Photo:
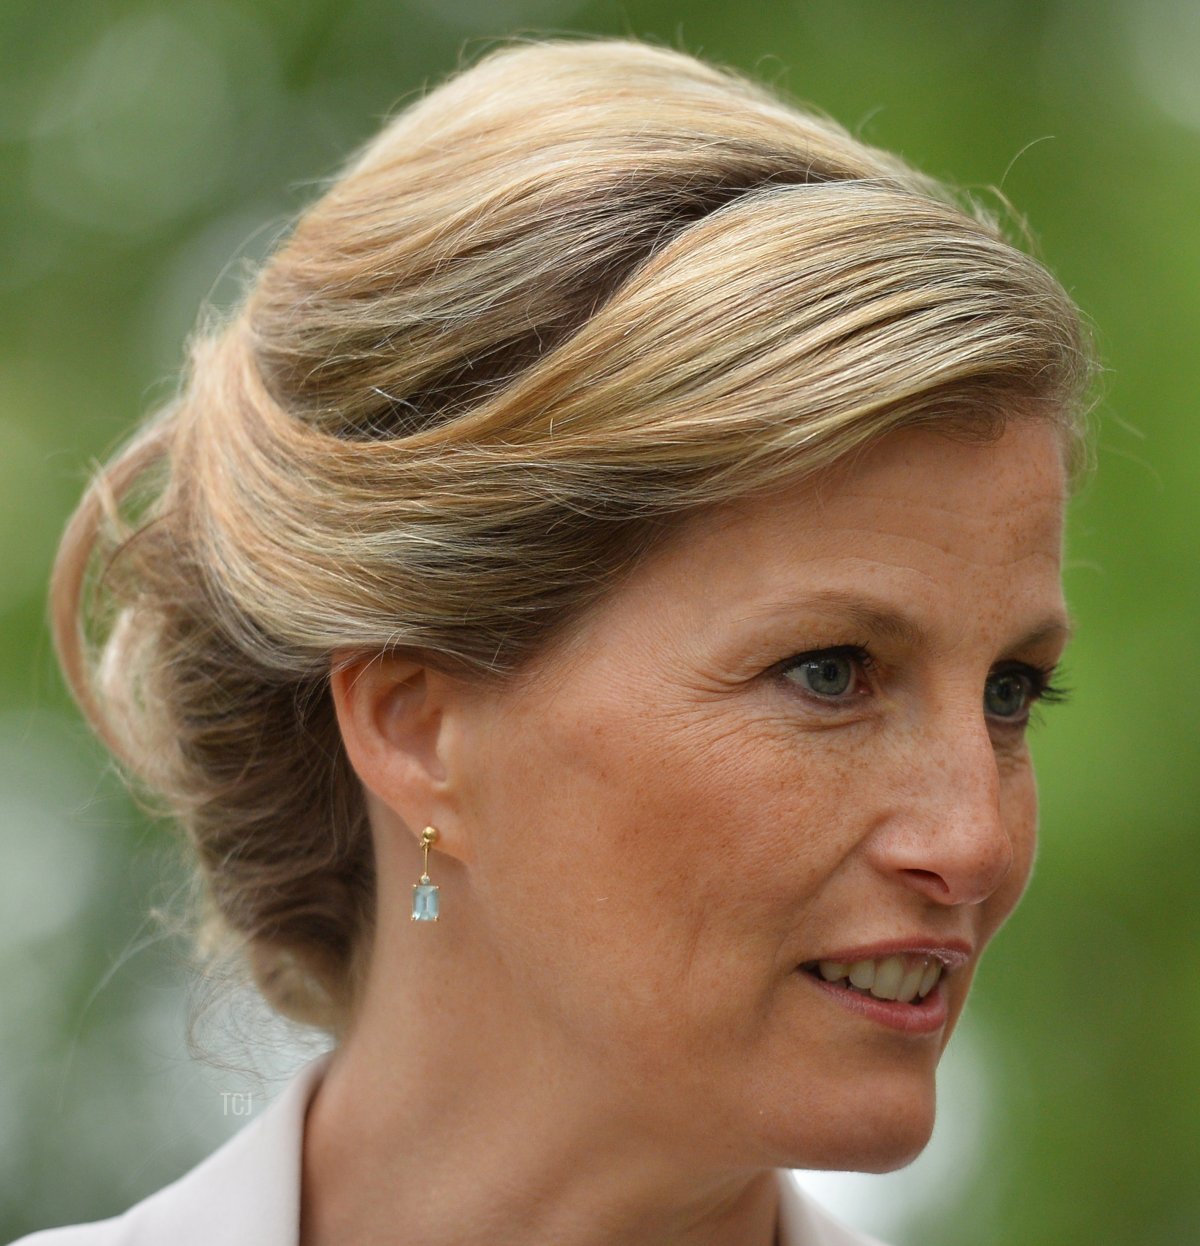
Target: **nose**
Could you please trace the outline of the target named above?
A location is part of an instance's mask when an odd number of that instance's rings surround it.
[[[936,738],[924,737],[903,760],[886,821],[872,841],[877,867],[900,878],[906,886],[942,906],[968,905],[987,900],[1001,885],[1013,869],[1015,853],[1011,828],[1006,824],[1001,805],[1001,778],[995,749],[985,722],[959,722]]]

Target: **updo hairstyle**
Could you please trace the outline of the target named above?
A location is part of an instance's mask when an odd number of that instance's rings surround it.
[[[179,393],[94,478],[63,538],[52,582],[52,616],[62,667],[81,708],[132,779],[182,826],[202,883],[201,958],[244,957],[268,1002],[281,1013],[339,1035],[353,1014],[373,930],[376,874],[363,794],[342,747],[328,685],[332,660],[399,650],[469,679],[512,680],[690,513],[817,471],[896,427],[924,425],[971,437],[993,437],[1013,413],[1053,421],[1077,467],[1090,356],[1075,307],[1046,269],[1008,243],[990,216],[889,156],[735,76],[678,53],[624,41],[527,43],[494,52],[401,113],[351,161],[262,267],[237,313],[196,333]]]

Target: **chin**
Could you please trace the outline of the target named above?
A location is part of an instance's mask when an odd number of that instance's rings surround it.
[[[935,1121],[935,1097],[932,1086],[920,1089],[902,1081],[882,1088],[877,1081],[861,1086],[857,1093],[840,1102],[823,1104],[812,1100],[786,1122],[785,1159],[775,1165],[802,1169],[883,1173],[901,1168],[915,1160],[929,1142]]]
[[[806,1153],[789,1166],[798,1168],[882,1174],[903,1168],[917,1158],[929,1141],[933,1124],[931,1116],[928,1122],[908,1121],[881,1122],[877,1118],[856,1126],[830,1142],[814,1154],[811,1146],[805,1148]]]
[[[932,1123],[928,1128],[890,1138],[874,1137],[867,1145],[858,1147],[840,1167],[846,1171],[858,1171],[870,1173],[886,1173],[905,1167],[916,1159],[928,1144],[932,1131]]]

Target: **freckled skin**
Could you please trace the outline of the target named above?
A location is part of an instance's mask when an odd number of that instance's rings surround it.
[[[916,1155],[933,1127],[935,1065],[966,997],[975,962],[943,979],[950,1020],[935,1034],[904,1034],[847,1009],[798,966],[884,941],[965,942],[978,954],[1014,907],[1028,879],[1035,846],[1036,792],[1022,725],[985,713],[985,690],[1011,662],[1052,668],[1065,639],[1060,570],[1064,483],[1056,435],[1045,425],[1016,418],[998,442],[972,445],[923,431],[894,432],[855,460],[819,477],[691,519],[513,687],[486,690],[394,656],[340,670],[331,685],[347,752],[366,789],[379,879],[375,935],[361,1004],[306,1117],[303,1158],[303,1245],[404,1238],[425,1243],[739,1246],[773,1240],[776,1166],[890,1169]],[[837,646],[862,646],[872,660],[835,700],[813,696],[788,658]],[[442,893],[440,923],[409,923],[412,884],[420,874],[419,830],[430,821],[441,831],[429,868]]]
[[[935,1063],[964,1002],[974,965],[946,981],[952,1022],[936,1036],[903,1036],[841,1009],[796,973],[796,966],[833,950],[907,936],[964,939],[980,951],[1017,903],[1034,855],[1037,793],[1022,731],[989,723],[981,699],[989,670],[1009,657],[1052,665],[1062,639],[1016,654],[1009,646],[1048,617],[1064,615],[1060,585],[1063,477],[1055,434],[1042,424],[1014,420],[1000,441],[978,446],[915,430],[892,434],[847,468],[701,518],[641,568],[523,688],[480,710],[462,814],[483,828],[472,846],[473,892],[511,986],[571,1072],[603,1080],[615,1110],[669,1144],[711,1161],[885,1169],[912,1158],[932,1129]],[[798,652],[864,640],[833,611],[806,609],[806,595],[818,590],[860,593],[905,613],[924,629],[920,644],[872,639],[879,680],[848,712],[818,705],[767,669]]]

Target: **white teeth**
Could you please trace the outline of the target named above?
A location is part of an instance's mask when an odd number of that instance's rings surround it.
[[[896,1000],[905,972],[905,966],[898,957],[889,957],[878,964],[871,990],[876,997],[888,1000]]]
[[[930,992],[940,979],[942,972],[942,963],[933,959],[928,965],[923,974],[918,992],[922,998]]]
[[[909,1003],[918,995],[921,983],[927,968],[924,962],[915,962],[906,972],[898,990],[896,998],[901,1002]]]
[[[865,960],[852,963],[848,974],[851,984],[863,990],[870,990],[874,985],[876,970],[875,962]]]
[[[908,1004],[918,997],[923,999],[937,984],[943,974],[943,963],[933,957],[891,956],[878,961],[864,960],[850,963],[828,960],[818,962],[816,968],[821,978],[830,984],[848,979],[849,985],[882,1000],[896,1000]]]

